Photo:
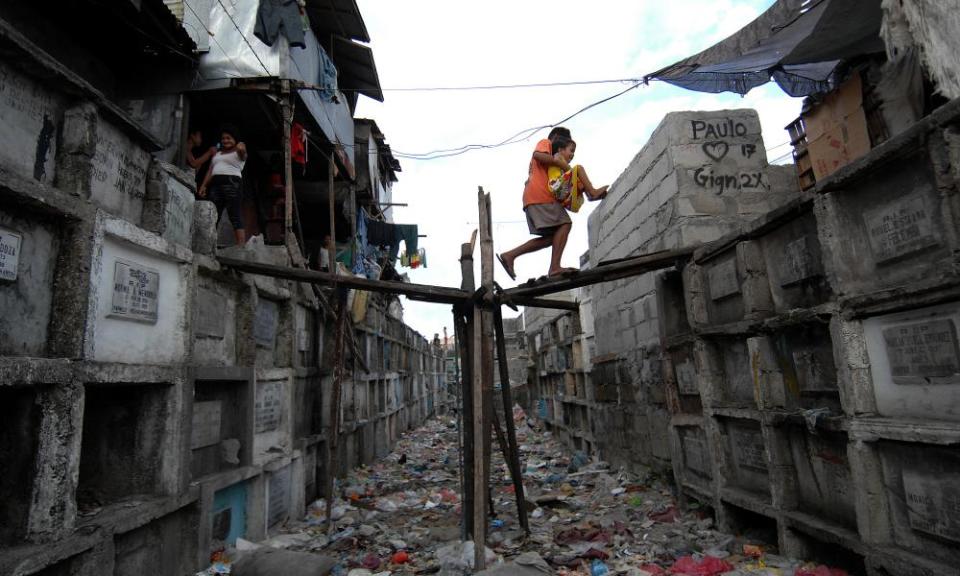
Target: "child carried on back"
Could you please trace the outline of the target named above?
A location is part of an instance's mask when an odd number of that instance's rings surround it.
[[[592,202],[606,197],[608,186],[594,188],[580,165],[571,165],[576,149],[576,142],[571,139],[560,136],[552,141],[551,151],[555,158],[563,160],[571,168],[567,170],[552,165],[548,169],[548,186],[558,201],[568,210],[572,212],[578,212],[584,201],[584,196]]]

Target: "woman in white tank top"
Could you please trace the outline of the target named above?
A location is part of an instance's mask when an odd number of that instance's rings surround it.
[[[237,141],[237,130],[230,126],[224,126],[221,130],[221,139],[218,153],[212,157],[209,168],[197,194],[202,198],[207,198],[215,204],[218,216],[218,225],[222,213],[225,208],[234,230],[237,244],[242,246],[245,242],[245,231],[242,219],[242,171],[247,158],[246,144]]]

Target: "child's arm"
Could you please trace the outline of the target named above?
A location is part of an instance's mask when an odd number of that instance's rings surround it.
[[[557,155],[557,156],[543,152],[533,152],[533,158],[542,164],[549,166],[555,166],[565,171],[571,170],[569,164]]]

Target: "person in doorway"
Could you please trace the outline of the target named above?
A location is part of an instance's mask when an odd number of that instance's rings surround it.
[[[537,143],[529,164],[528,175],[523,194],[523,204],[530,233],[539,236],[496,256],[511,279],[516,279],[513,263],[519,256],[549,247],[553,248],[547,276],[551,278],[567,273],[576,272],[576,268],[565,268],[561,266],[561,259],[572,224],[566,210],[555,194],[550,188],[548,171],[552,167],[558,168],[561,173],[571,172],[572,168],[566,158],[569,151],[561,155],[559,149],[554,151],[554,141],[561,139],[568,142],[572,142],[570,131],[563,127],[554,127],[545,139]],[[586,177],[586,172],[578,166],[578,173],[582,175],[585,187],[599,199],[605,195],[606,187],[595,189]]]
[[[198,192],[200,198],[209,198],[216,207],[218,215],[218,226],[221,213],[225,208],[233,226],[237,245],[243,245],[245,241],[245,231],[242,216],[242,200],[243,194],[242,171],[247,158],[247,150],[244,143],[238,141],[237,130],[231,126],[224,126],[221,130],[221,136],[218,152],[212,156],[209,167]]]
[[[208,148],[203,148],[203,134],[201,130],[195,128],[190,130],[186,143],[186,159],[187,163],[195,172],[195,180],[198,192],[207,170],[209,161],[217,152],[217,148],[213,145]]]

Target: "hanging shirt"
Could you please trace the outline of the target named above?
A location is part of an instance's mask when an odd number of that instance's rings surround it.
[[[298,2],[294,0],[260,0],[254,30],[254,35],[268,46],[272,46],[281,32],[288,39],[290,47],[306,48],[305,41],[304,23]]]
[[[528,179],[523,194],[523,204],[524,208],[533,204],[547,204],[557,202],[550,190],[548,186],[548,166],[531,157],[528,172]],[[539,152],[550,154],[552,153],[551,142],[547,139],[543,139],[537,143],[534,153]]]
[[[229,152],[219,152],[211,158],[212,176],[221,175],[241,177],[243,168],[245,164],[245,160],[241,159],[235,149]]]
[[[293,162],[300,164],[307,164],[307,151],[306,142],[307,136],[306,132],[301,124],[294,122],[291,128],[291,158]]]

